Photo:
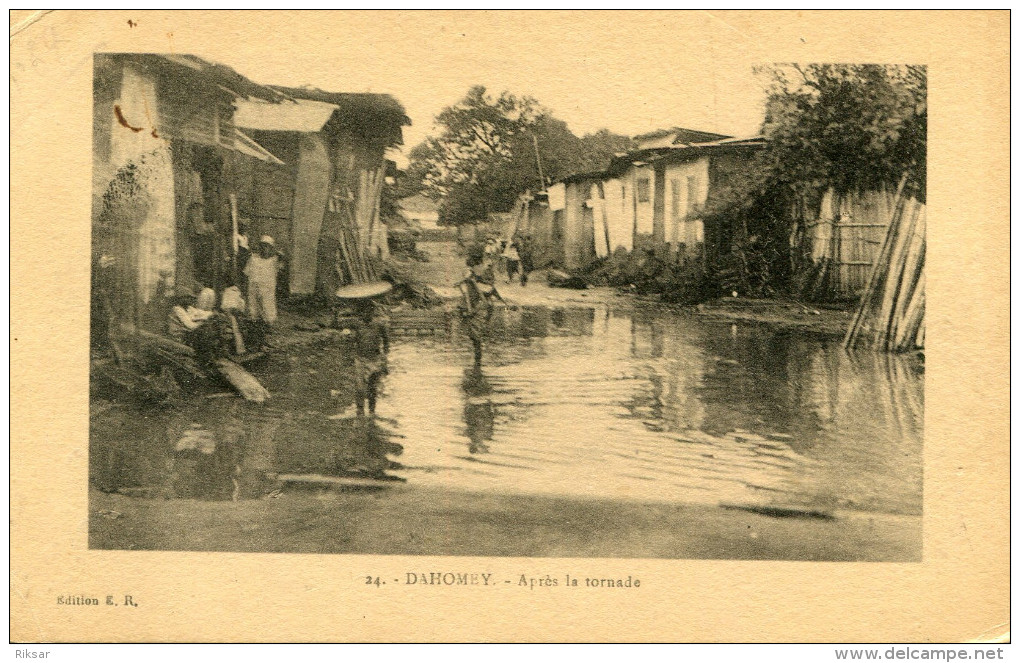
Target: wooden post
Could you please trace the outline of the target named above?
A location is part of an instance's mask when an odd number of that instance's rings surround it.
[[[237,197],[235,193],[230,193],[228,197],[229,198],[232,232],[231,242],[232,248],[232,258],[231,258],[234,283],[236,285],[240,280],[238,269],[238,240],[239,226]]]

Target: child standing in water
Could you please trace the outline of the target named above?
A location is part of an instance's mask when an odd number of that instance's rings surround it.
[[[389,349],[389,338],[388,325],[384,316],[378,314],[372,300],[356,300],[357,320],[352,328],[355,345],[355,359],[354,363],[356,408],[359,415],[364,415],[366,403],[370,415],[375,414],[378,385],[381,378],[387,371],[386,359]]]
[[[492,299],[497,299],[506,304],[494,286],[495,277],[491,266],[486,263],[483,255],[469,255],[467,262],[470,271],[465,279],[458,284],[461,293],[460,314],[467,325],[468,333],[473,345],[475,367],[481,366],[482,354],[482,342],[487,332],[493,309]]]

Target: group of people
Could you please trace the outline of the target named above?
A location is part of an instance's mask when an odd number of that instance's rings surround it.
[[[276,291],[282,258],[271,235],[262,235],[257,242],[250,241],[243,222],[233,240],[236,263],[234,284],[219,293],[210,288],[202,289],[195,306],[175,309],[174,316],[183,326],[193,342],[211,351],[216,342],[212,324],[208,324],[214,317],[214,310],[233,323],[235,336],[240,336],[235,316],[243,311],[247,313],[245,324],[261,342],[277,319]],[[534,268],[530,243],[526,236],[518,234],[508,241],[490,237],[483,246],[476,245],[469,250],[467,260],[468,273],[458,285],[461,295],[459,310],[472,342],[475,368],[481,366],[483,340],[487,335],[496,303],[507,304],[495,286],[497,270],[506,275],[507,283],[512,283],[516,276],[523,287]],[[358,414],[375,412],[379,381],[387,372],[386,358],[389,348],[388,324],[370,298],[351,302],[357,315],[348,327],[353,335],[355,392]],[[200,282],[208,281],[215,273],[213,265],[216,261],[210,238],[212,231],[205,222],[199,209],[193,209],[195,275]]]
[[[515,276],[519,274],[519,284],[526,287],[529,273],[534,269],[531,247],[527,237],[523,235],[517,235],[508,241],[495,238],[489,238],[484,247],[484,260],[494,271],[500,271],[506,275],[508,283],[512,283]]]
[[[241,223],[232,240],[232,252],[224,249],[224,239],[213,222],[207,220],[203,204],[196,203],[189,206],[190,235],[194,277],[199,291],[192,304],[173,306],[170,317],[170,334],[178,337],[195,350],[199,359],[209,362],[230,355],[240,355],[263,348],[278,316],[276,297],[277,282],[282,260],[273,237],[267,234],[261,235],[257,241],[249,239],[245,225]]]
[[[256,242],[249,234],[247,224],[242,218],[233,237],[232,256],[218,249],[216,227],[205,218],[203,204],[195,203],[189,209],[190,215],[195,278],[203,286],[193,305],[174,307],[170,323],[203,360],[213,360],[224,354],[240,353],[239,344],[249,350],[262,347],[278,317],[276,294],[279,275],[283,267],[283,258],[272,235],[262,234]],[[386,371],[386,355],[389,349],[388,325],[378,306],[368,298],[349,301],[357,315],[348,327],[353,335],[355,396],[358,413],[374,413],[379,382]],[[233,269],[225,268],[233,257]]]
[[[246,297],[248,318],[265,326],[267,331],[275,322],[277,317],[276,294],[278,276],[282,268],[282,257],[272,236],[264,233],[256,242],[249,238],[247,224],[241,219],[232,240],[231,252],[223,248],[222,237],[214,222],[207,217],[205,206],[201,203],[192,203],[189,207],[191,243],[195,280],[205,288],[220,290],[233,286],[239,288]]]

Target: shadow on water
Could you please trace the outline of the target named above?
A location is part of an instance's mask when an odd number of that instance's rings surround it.
[[[456,321],[437,314],[432,334],[394,334],[389,374],[382,382],[377,419],[354,417],[349,353],[342,347],[322,345],[276,357],[258,373],[273,395],[268,407],[245,403],[233,396],[197,396],[175,411],[149,411],[122,405],[92,419],[90,466],[92,482],[100,489],[152,497],[249,500],[281,487],[271,477],[286,473],[385,480],[406,479],[409,484],[475,491],[738,505],[761,512],[822,514],[837,508],[901,514],[921,513],[921,457],[923,430],[923,365],[910,358],[873,354],[847,355],[836,342],[752,325],[717,323],[660,311],[615,311],[605,308],[525,307],[496,314],[482,369],[471,368],[470,344]]]

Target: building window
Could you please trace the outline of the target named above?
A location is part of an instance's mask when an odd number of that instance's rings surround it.
[[[636,182],[636,186],[637,202],[642,203],[650,202],[651,198],[650,191],[650,178],[639,178]]]

